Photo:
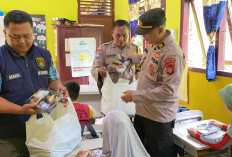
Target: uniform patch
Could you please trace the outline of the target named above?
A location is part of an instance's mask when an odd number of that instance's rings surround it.
[[[131,54],[136,54],[136,52],[135,48],[131,48],[130,50]]]
[[[156,53],[154,54],[155,58],[160,58],[161,57],[159,53]]]
[[[150,75],[154,77],[155,73],[154,71],[150,71]]]
[[[144,50],[146,54],[148,53],[148,49],[146,47]]]
[[[95,59],[96,58],[97,60],[100,56],[100,53],[96,53]]]
[[[9,80],[11,80],[16,79],[21,77],[19,73],[15,74],[9,75]]]
[[[159,49],[163,48],[165,45],[165,43],[164,42],[160,43],[157,47]]]
[[[154,70],[154,65],[152,64],[149,65],[149,70],[152,71]]]
[[[44,69],[45,67],[45,62],[44,58],[40,57],[38,57],[37,59],[36,57],[36,62],[37,66],[41,69]]]
[[[97,49],[96,53],[101,53],[101,49],[99,49],[101,48]]]
[[[46,70],[42,71],[38,71],[38,72],[39,77],[41,75],[48,75],[48,71]]]
[[[175,63],[176,59],[175,61],[175,58],[166,58],[165,61],[166,64],[171,63]]]
[[[152,56],[151,60],[156,64],[158,64],[158,61],[154,58]]]
[[[169,76],[170,75],[174,74],[175,71],[174,70],[175,64],[174,64],[168,63],[170,64],[166,64],[166,72]]]
[[[150,64],[149,67],[149,71],[151,76],[154,76],[154,68],[155,68],[153,64]]]

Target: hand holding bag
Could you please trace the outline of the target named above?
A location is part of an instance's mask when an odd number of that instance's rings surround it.
[[[135,114],[135,105],[133,102],[127,103],[126,104],[123,100],[122,102],[121,96],[125,94],[122,93],[128,90],[135,90],[137,85],[137,82],[133,81],[130,85],[128,80],[120,78],[117,83],[113,83],[110,77],[107,72],[107,76],[108,77],[104,78],[103,86],[101,90],[102,94],[101,105],[101,111],[103,114],[107,114],[110,111],[114,110],[118,110],[122,111],[128,115],[134,116]]]
[[[68,97],[68,103],[66,107],[59,103],[55,107],[50,114],[44,113],[42,114],[42,118],[37,119],[37,115],[32,115],[30,119],[26,123],[26,144],[31,156],[45,157],[50,156],[58,157],[59,156],[64,156],[69,153],[80,143],[81,139],[81,129],[77,115],[71,100]]]

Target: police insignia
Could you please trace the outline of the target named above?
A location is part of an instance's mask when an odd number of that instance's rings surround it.
[[[101,49],[100,48],[96,50],[98,51],[95,53],[101,53]]]
[[[96,58],[97,60],[100,56],[100,53],[96,53],[95,59]]]
[[[45,62],[44,58],[40,57],[38,57],[37,59],[36,57],[36,62],[37,66],[41,69],[44,69],[45,67]]]
[[[154,76],[154,68],[155,68],[153,64],[150,64],[149,67],[149,71],[151,76]]]
[[[136,54],[136,52],[135,48],[131,48],[130,50],[131,54]]]
[[[161,57],[159,53],[156,53],[154,54],[155,58],[160,58]]]
[[[175,63],[175,58],[166,58],[165,61],[166,64],[171,63]]]
[[[174,70],[175,64],[166,64],[166,72],[169,76],[170,75],[174,74]]]
[[[159,49],[163,48],[165,45],[165,43],[164,42],[160,43],[157,47]]]

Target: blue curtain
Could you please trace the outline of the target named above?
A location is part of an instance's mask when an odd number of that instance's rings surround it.
[[[138,24],[139,12],[139,8],[140,0],[130,0],[128,1],[129,3],[129,8],[130,8],[129,12],[129,16],[130,30],[130,39],[131,39],[137,35],[134,34],[134,30],[135,28]]]
[[[204,2],[208,3],[203,5],[203,13],[205,28],[210,41],[210,45],[208,50],[207,52],[207,56],[206,75],[206,79],[209,81],[215,81],[216,75],[215,53],[214,42],[215,35],[220,25],[223,15],[226,4],[226,1],[220,1],[219,3],[213,4],[209,4],[211,0],[207,0]]]

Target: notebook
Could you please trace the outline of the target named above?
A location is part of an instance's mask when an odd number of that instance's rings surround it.
[[[221,129],[215,126],[210,124],[205,123],[203,124],[197,125],[197,132],[201,133],[203,135],[209,135],[217,132]]]

